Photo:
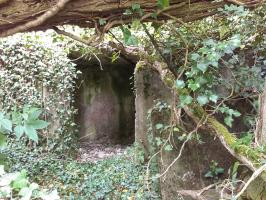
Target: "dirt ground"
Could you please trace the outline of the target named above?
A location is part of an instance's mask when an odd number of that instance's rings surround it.
[[[77,160],[78,159],[79,162],[92,162],[94,163],[100,160],[106,159],[116,155],[122,155],[125,153],[126,149],[129,146],[125,145],[119,145],[121,144],[114,145],[106,144],[108,145],[97,143],[92,143],[84,142],[80,144],[79,152]]]

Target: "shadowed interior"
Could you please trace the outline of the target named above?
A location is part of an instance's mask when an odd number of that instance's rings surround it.
[[[98,63],[82,60],[77,63],[78,69],[83,73],[79,76],[78,83],[78,87],[76,93],[76,101],[75,101],[78,112],[76,118],[76,122],[79,127],[79,136],[81,141],[89,142],[119,144],[131,144],[134,140],[134,123],[135,113],[133,85],[133,81],[134,65],[130,64],[123,60],[121,60],[115,63],[107,62],[109,63],[102,63],[102,70]]]

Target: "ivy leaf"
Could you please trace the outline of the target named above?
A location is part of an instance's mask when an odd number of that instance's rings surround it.
[[[163,124],[161,124],[159,123],[155,125],[156,129],[162,129],[163,128]]]
[[[121,29],[123,33],[124,41],[126,45],[137,45],[138,43],[138,42],[137,38],[133,35],[132,35],[131,31],[127,28],[123,27],[121,27]]]
[[[224,121],[227,126],[232,127],[232,124],[233,120],[232,116],[229,116],[225,117]]]
[[[173,149],[171,145],[170,146],[169,144],[165,146],[164,150],[167,151],[171,151]]]
[[[215,171],[217,175],[225,173],[224,172],[224,168],[221,168],[219,167],[215,169]]]
[[[213,178],[213,173],[210,171],[208,171],[204,176],[204,177],[209,178]]]
[[[140,8],[140,4],[135,3],[131,6],[133,11],[139,11],[141,7]]]
[[[102,26],[106,24],[106,20],[102,18],[100,18],[99,21],[100,26]]]
[[[132,46],[136,46],[138,43],[138,42],[137,38],[133,35],[131,35],[126,42],[126,45]]]
[[[183,80],[176,80],[176,87],[179,89],[181,89],[185,87],[185,84]]]
[[[196,82],[195,81],[190,79],[188,82],[189,82],[188,87],[189,88],[194,92],[195,91],[200,87],[200,84]]]
[[[241,43],[241,38],[240,34],[238,34],[234,35],[230,40],[230,43],[232,47],[230,48],[236,49],[234,48],[240,47]]]
[[[231,114],[234,115],[236,117],[242,116],[240,115],[242,114],[238,111],[234,110],[235,111]]]
[[[196,78],[195,82],[196,82],[201,85],[203,85],[207,83],[208,83],[208,81],[205,77],[201,76],[200,76]]]
[[[39,186],[37,185],[39,184],[33,183],[28,187],[23,187],[20,191],[18,195],[22,197],[21,199],[26,200],[30,200],[32,196],[34,190],[38,189]]]
[[[122,14],[127,15],[132,15],[133,14],[131,10],[130,9],[126,9],[124,13]]]
[[[204,95],[201,95],[197,97],[197,102],[202,106],[208,103],[209,102],[208,97]]]
[[[208,65],[204,63],[201,62],[197,64],[197,68],[203,72],[203,73],[206,72],[207,68],[208,70]]]
[[[188,104],[192,103],[193,98],[189,95],[181,95],[179,96],[181,108],[182,107],[185,105],[189,105]]]
[[[192,53],[191,55],[191,59],[195,61],[197,61],[200,57],[201,56],[197,53]]]
[[[160,146],[163,142],[160,137],[156,137],[155,139],[157,147],[158,146]]]
[[[209,96],[209,100],[215,103],[217,103],[218,97],[217,95],[213,94]]]

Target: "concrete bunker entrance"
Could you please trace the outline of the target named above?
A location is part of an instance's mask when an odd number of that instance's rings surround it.
[[[114,144],[126,145],[134,143],[135,109],[135,100],[133,88],[134,84],[133,73],[134,75],[134,64],[128,62],[120,58],[117,62],[112,63],[109,59],[101,59],[102,68],[97,60],[82,60],[82,59],[77,62],[77,67],[82,73],[79,77],[78,81],[75,102],[78,113],[76,117],[76,122],[79,128],[79,137],[81,143],[93,144],[116,145]]]

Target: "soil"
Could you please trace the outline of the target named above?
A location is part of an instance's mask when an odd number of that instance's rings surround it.
[[[80,162],[92,162],[94,163],[100,160],[106,159],[112,157],[112,156],[121,155],[125,154],[127,146],[129,145],[119,145],[121,144],[113,145],[107,144],[107,145],[99,143],[92,143],[84,142],[80,144],[80,146],[77,160]]]

